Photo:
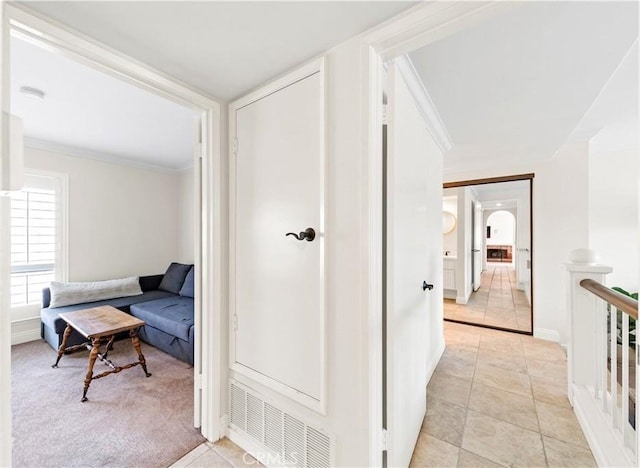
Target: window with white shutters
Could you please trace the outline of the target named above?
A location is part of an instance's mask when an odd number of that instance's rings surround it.
[[[11,307],[18,307],[41,303],[41,290],[58,277],[56,266],[59,262],[62,229],[60,212],[61,202],[61,193],[59,180],[55,177],[28,174],[25,178],[25,187],[22,191],[12,194],[11,201],[10,231],[11,239],[11,294],[10,299]]]

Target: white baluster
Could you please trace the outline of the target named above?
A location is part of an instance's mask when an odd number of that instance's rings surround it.
[[[597,318],[597,335],[596,346],[598,355],[596,363],[597,364],[596,377],[595,394],[596,398],[601,398],[602,410],[606,413],[608,409],[607,404],[607,381],[608,375],[607,362],[608,358],[607,347],[607,315],[606,304],[601,300],[594,296],[596,302]]]
[[[614,428],[620,429],[620,420],[617,403],[618,401],[617,362],[618,364],[617,355],[617,332],[618,328],[617,321],[617,312],[615,308],[611,306],[611,322],[610,345],[610,366],[611,410],[611,421]]]
[[[622,422],[622,430],[623,440],[626,446],[631,428],[628,421],[629,411],[629,316],[621,311],[619,312],[622,316]]]

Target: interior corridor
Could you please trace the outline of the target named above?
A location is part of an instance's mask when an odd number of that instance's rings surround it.
[[[466,305],[456,304],[455,300],[449,299],[444,299],[444,318],[449,319],[523,331],[531,332],[531,308],[524,292],[517,289],[515,270],[511,264],[493,264],[489,263],[481,275],[481,288],[472,294]]]
[[[519,334],[445,322],[446,349],[427,388],[427,412],[411,463],[415,467],[487,467],[510,466],[542,467],[547,466],[580,467],[597,466],[566,396],[566,355],[558,344]]]

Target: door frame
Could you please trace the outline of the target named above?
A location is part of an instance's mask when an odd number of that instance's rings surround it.
[[[248,105],[267,97],[315,74],[319,74],[321,94],[322,132],[321,162],[320,175],[322,192],[320,197],[321,207],[321,219],[317,231],[322,238],[327,231],[327,209],[326,196],[328,192],[327,165],[327,151],[326,74],[325,59],[320,57],[253,91],[230,103],[228,112],[229,126],[229,161],[228,165],[229,185],[229,222],[228,226],[229,264],[229,287],[228,329],[229,339],[228,366],[237,380],[250,379],[244,382],[250,384],[254,381],[311,409],[322,415],[327,415],[328,375],[327,293],[328,249],[321,243],[320,262],[320,270],[322,298],[320,324],[320,362],[321,369],[320,386],[320,396],[317,400],[289,386],[250,368],[236,361],[235,349],[236,337],[235,323],[237,319],[236,308],[236,238],[237,158],[238,154],[237,127],[237,112]],[[325,238],[320,241],[326,242]]]
[[[201,223],[194,232],[196,273],[196,313],[194,317],[196,326],[194,374],[194,424],[208,440],[215,441],[224,435],[221,419],[224,394],[222,357],[226,354],[223,312],[226,308],[227,294],[225,287],[227,257],[226,216],[226,198],[227,194],[225,149],[227,144],[225,126],[222,114],[225,110],[218,100],[194,90],[182,83],[130,57],[21,5],[2,3],[2,67],[3,85],[1,99],[4,111],[9,111],[9,60],[9,38],[12,33],[26,39],[51,48],[78,61],[160,96],[201,112],[199,155],[194,155],[195,187],[195,222]],[[0,435],[0,465],[11,465],[11,437],[10,378],[0,381],[0,416],[4,430]],[[0,290],[2,313],[0,319],[3,340],[0,349],[0,375],[10,375],[10,347],[4,344],[11,341],[4,339],[11,331],[5,290]],[[7,285],[9,259],[6,249],[0,249],[3,253],[0,262],[2,285]],[[2,207],[1,217],[7,216],[6,196],[0,199]],[[5,244],[8,240],[5,232],[0,238]],[[6,135],[3,131],[2,142],[6,143]],[[207,399],[205,395],[218,395]]]
[[[471,264],[472,272],[472,294],[477,291],[480,287],[480,278],[476,278],[477,267],[476,252],[478,246],[476,244],[476,238],[478,237],[477,226],[478,222],[476,210],[477,210],[478,201],[474,200],[472,203],[471,217],[472,237],[471,235],[472,243],[472,249],[471,256],[472,260]],[[477,250],[480,254],[480,277],[483,270],[483,261],[482,250]],[[476,284],[479,286],[476,289]]]
[[[369,411],[368,427],[369,433],[369,466],[382,466],[387,443],[387,435],[383,427],[383,408],[384,404],[383,379],[383,314],[382,307],[386,292],[382,291],[383,251],[383,206],[382,137],[381,129],[384,121],[383,97],[384,71],[384,62],[398,57],[467,28],[501,12],[519,6],[514,2],[496,2],[487,3],[463,2],[421,4],[409,9],[392,20],[362,35],[360,40],[363,75],[361,124],[365,141],[361,158],[367,181],[367,195],[363,204],[363,229],[368,233],[367,244],[362,249],[368,255],[365,265],[367,284],[362,297],[368,313],[364,326],[363,352],[368,361],[367,392]]]
[[[508,328],[453,319],[444,319],[448,321],[497,330],[511,332],[530,336],[534,335],[534,255],[533,257],[534,249],[533,206],[534,202],[533,197],[533,187],[535,175],[534,173],[519,174],[478,179],[448,182],[443,183],[443,189],[454,188],[478,185],[483,185],[495,183],[519,181],[529,181],[529,238],[530,276],[530,281],[531,309],[530,316],[531,330],[530,332]],[[517,229],[517,217],[514,221]]]

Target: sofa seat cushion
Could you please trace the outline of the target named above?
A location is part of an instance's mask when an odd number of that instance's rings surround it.
[[[131,305],[147,301],[153,301],[159,299],[171,297],[176,297],[175,295],[164,291],[156,290],[145,292],[141,295],[98,301],[85,303],[56,308],[45,308],[41,310],[41,318],[42,322],[57,333],[63,333],[67,323],[59,317],[60,313],[82,310],[105,305],[110,305],[123,311],[129,313]]]
[[[141,303],[131,306],[130,311],[131,315],[143,320],[150,326],[188,342],[191,329],[194,324],[194,300],[191,298],[178,296],[174,296],[169,298],[160,299],[148,302]]]

